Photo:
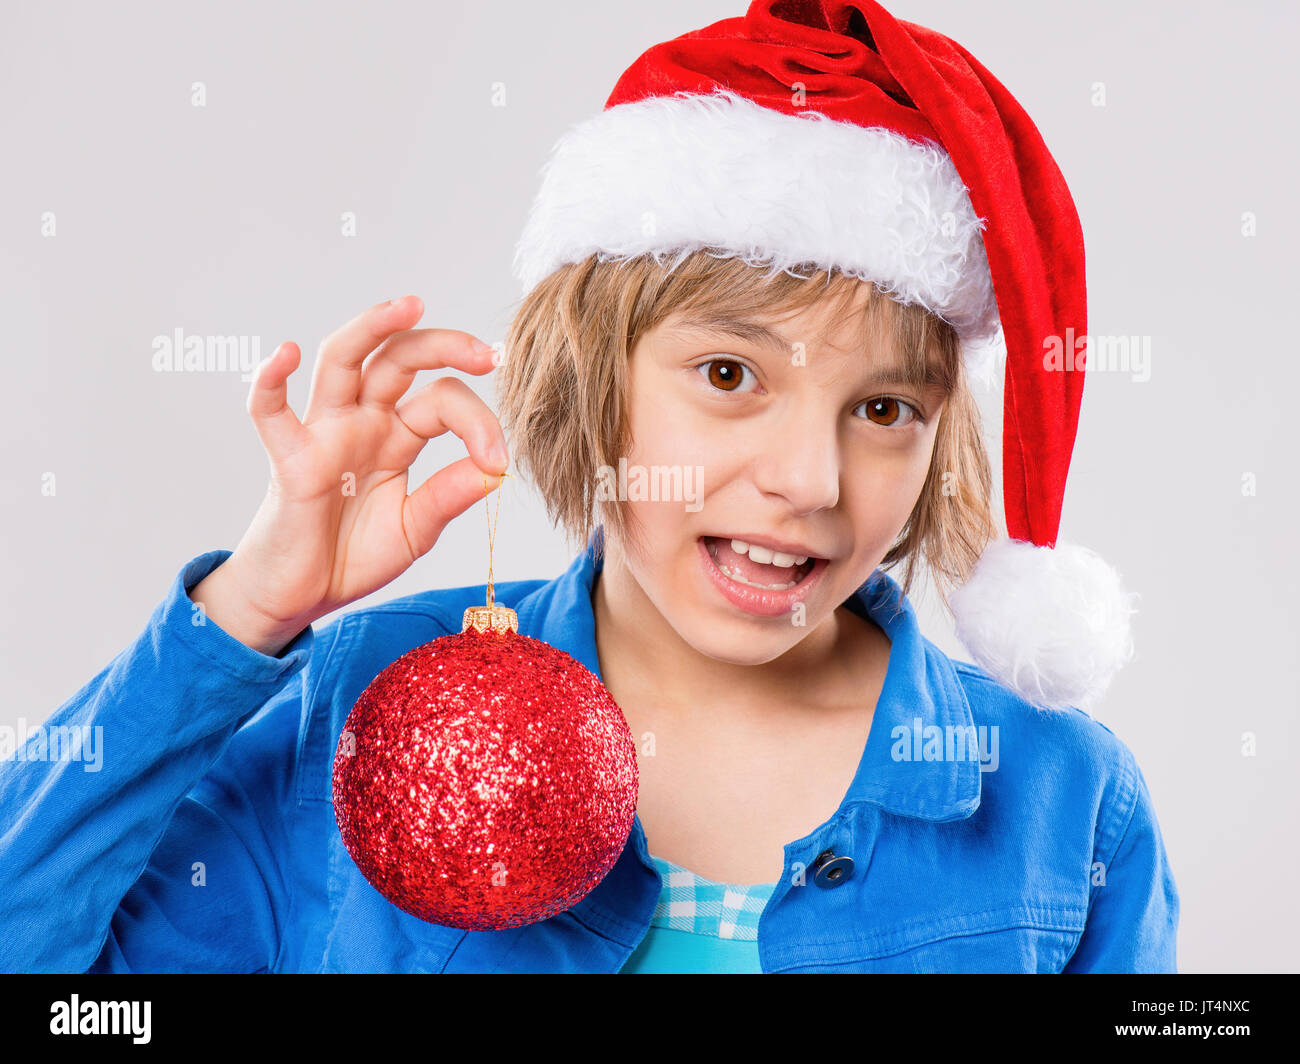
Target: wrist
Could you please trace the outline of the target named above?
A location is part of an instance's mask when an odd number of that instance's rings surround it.
[[[189,598],[201,607],[205,616],[226,634],[261,654],[275,657],[299,634],[313,622],[311,617],[288,619],[277,618],[265,612],[244,590],[244,580],[236,554],[232,555],[192,588],[187,590]]]

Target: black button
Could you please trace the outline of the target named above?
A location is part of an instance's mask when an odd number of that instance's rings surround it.
[[[833,888],[841,885],[852,877],[854,864],[852,858],[845,856],[835,856],[832,849],[825,849],[816,859],[813,866],[815,883],[822,888]]]

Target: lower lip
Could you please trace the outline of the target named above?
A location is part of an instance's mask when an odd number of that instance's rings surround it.
[[[796,586],[787,590],[762,590],[736,582],[722,572],[709,552],[705,539],[700,537],[697,541],[699,553],[707,576],[713,584],[731,604],[753,615],[768,617],[780,616],[791,611],[793,607],[808,596],[819,581],[829,562],[825,559],[818,559],[806,577]]]

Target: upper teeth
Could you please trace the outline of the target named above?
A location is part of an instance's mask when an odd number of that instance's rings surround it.
[[[781,567],[788,567],[805,564],[809,556],[799,556],[778,552],[756,545],[752,545],[740,540],[734,539],[730,542],[731,549],[738,554],[747,554],[754,561],[761,564],[769,564]]]

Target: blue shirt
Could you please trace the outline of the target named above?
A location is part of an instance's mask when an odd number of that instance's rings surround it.
[[[45,722],[44,730],[0,764],[0,970],[30,972],[619,972],[646,935],[662,887],[638,816],[618,862],[596,888],[570,910],[533,925],[498,931],[467,931],[424,922],[394,907],[364,879],[343,847],[331,804],[332,761],[345,719],[361,691],[388,663],[422,643],[460,630],[463,608],[485,602],[485,585],[427,592],[357,612],[299,636],[276,658],[238,643],[197,611],[186,593],[230,554],[217,550],[186,564],[139,638]],[[784,869],[759,918],[756,951],[766,973],[869,972],[1173,972],[1179,901],[1148,789],[1130,750],[1082,711],[1038,711],[969,664],[952,660],[920,634],[912,607],[889,576],[877,571],[845,604],[880,626],[891,641],[888,669],[858,770],[836,813],[784,848]],[[517,609],[521,631],[566,651],[598,676],[592,596],[595,537],[561,577],[496,584],[496,600]],[[100,763],[49,755],[57,729],[101,729]],[[977,745],[958,741],[983,734],[984,762]]]

